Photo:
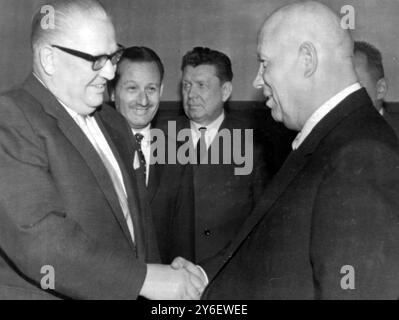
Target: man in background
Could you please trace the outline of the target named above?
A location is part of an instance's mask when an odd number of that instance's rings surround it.
[[[388,108],[384,100],[387,94],[388,86],[385,76],[381,53],[375,46],[363,41],[354,41],[354,63],[359,82],[364,86],[372,100],[374,105],[377,110],[391,126],[394,130],[397,136],[399,136],[399,111]]]
[[[110,96],[116,108],[128,121],[132,133],[131,142],[132,147],[121,151],[128,154],[126,158],[127,166],[134,169],[138,178],[144,180],[141,185],[146,185],[146,192],[155,224],[162,261],[169,264],[174,257],[170,252],[170,244],[167,240],[170,230],[170,226],[175,215],[190,215],[193,209],[193,197],[191,183],[190,167],[182,165],[178,162],[174,164],[162,163],[154,163],[153,152],[166,152],[168,148],[168,128],[162,128],[165,139],[161,150],[154,150],[153,137],[151,133],[153,127],[152,122],[158,111],[163,89],[164,67],[162,62],[158,55],[150,48],[137,46],[125,49],[117,68],[116,76],[110,83]],[[164,157],[167,159],[167,152]]]
[[[233,77],[231,62],[227,55],[221,52],[207,48],[197,47],[185,54],[182,63],[182,92],[184,109],[186,116],[177,120],[177,131],[184,129],[189,130],[191,147],[195,150],[196,158],[191,164],[192,174],[191,184],[193,188],[194,198],[194,211],[190,214],[178,214],[174,217],[170,235],[167,241],[172,247],[172,252],[176,255],[182,256],[197,263],[217,255],[235,236],[238,229],[249,215],[268,181],[269,177],[263,157],[262,147],[258,144],[255,137],[245,138],[245,128],[253,134],[253,130],[249,128],[242,120],[234,117],[227,113],[224,108],[225,104],[229,99],[233,89],[232,81]],[[246,164],[238,163],[234,157],[235,154],[246,155]],[[237,174],[237,169],[246,165],[249,170],[243,174]],[[219,154],[219,159],[218,163],[212,163],[212,157]],[[230,163],[224,162],[225,157],[232,159]],[[233,135],[234,131],[241,133],[238,137]],[[231,140],[223,138],[223,134],[229,136]],[[224,152],[225,146],[228,151]]]

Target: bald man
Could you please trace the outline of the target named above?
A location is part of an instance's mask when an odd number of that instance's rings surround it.
[[[256,88],[262,89],[274,119],[300,132],[292,145],[293,150],[231,245],[220,260],[206,266],[209,275],[213,278],[203,297],[209,299],[397,299],[399,295],[399,150],[394,133],[376,110],[365,90],[358,83],[352,61],[353,44],[350,35],[340,27],[340,20],[329,8],[317,2],[301,2],[284,7],[272,14],[263,25],[258,40],[259,71],[254,82]]]
[[[186,261],[185,269],[159,264],[158,249],[145,203],[141,203],[136,177],[122,162],[123,155],[116,150],[116,140],[123,151],[130,148],[129,128],[123,117],[114,110],[102,104],[106,82],[113,79],[117,63],[123,52],[118,48],[111,19],[97,0],[59,0],[48,3],[54,10],[54,27],[44,28],[45,17],[40,8],[34,18],[32,28],[33,72],[23,85],[0,96],[0,299],[134,299],[140,296],[150,299],[197,299],[204,288],[204,276],[198,268]]]

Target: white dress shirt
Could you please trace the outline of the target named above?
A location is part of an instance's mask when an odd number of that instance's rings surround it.
[[[342,101],[348,96],[362,87],[359,83],[354,83],[338,93],[331,98],[327,101],[314,112],[305,123],[302,129],[298,134],[292,143],[292,149],[295,150],[299,148],[299,147],[319,122],[333,109]]]
[[[149,124],[148,126],[143,129],[139,130],[135,129],[132,128],[133,135],[137,134],[138,133],[143,135],[143,138],[141,142],[141,147],[146,163],[146,185],[148,185],[150,169],[151,151],[151,125]],[[135,170],[139,168],[140,167],[140,163],[137,152],[136,152],[134,156],[133,166]]]
[[[201,136],[201,132],[200,132],[199,128],[206,128],[205,135],[205,139],[206,145],[208,150],[213,141],[217,135],[220,127],[225,117],[224,111],[223,111],[220,116],[211,123],[210,124],[206,126],[198,124],[192,121],[190,121],[190,125],[193,144],[195,146],[197,146],[197,144]]]

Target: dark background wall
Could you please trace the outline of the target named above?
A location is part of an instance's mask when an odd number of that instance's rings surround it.
[[[178,86],[180,75],[180,61],[183,54],[194,46],[208,46],[225,52],[231,57],[235,74],[233,100],[261,100],[262,98],[252,87],[251,83],[258,67],[256,59],[256,39],[257,31],[268,13],[282,5],[293,2],[289,0],[101,0],[114,17],[119,42],[128,45],[143,45],[151,47],[157,51],[166,64],[166,71],[164,100],[179,100]],[[349,4],[355,8],[356,16],[354,38],[366,40],[376,45],[382,51],[387,75],[390,85],[388,100],[399,100],[399,0],[323,0],[338,12],[342,6]],[[31,58],[29,47],[30,19],[33,13],[42,0],[0,0],[0,92],[23,80],[30,70]]]

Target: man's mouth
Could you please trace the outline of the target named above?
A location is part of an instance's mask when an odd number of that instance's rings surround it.
[[[93,86],[93,87],[99,90],[105,90],[105,88],[106,84],[95,84],[91,86]]]
[[[132,110],[137,113],[142,115],[143,114],[147,113],[151,108],[151,105],[143,106],[142,106],[134,105],[136,106],[132,106],[131,109]]]
[[[197,108],[201,106],[198,104],[189,103],[188,106],[191,108]]]
[[[269,96],[267,97],[266,98],[266,103],[265,101],[266,106],[270,108],[271,109],[275,106],[275,102],[273,98],[273,96]]]
[[[146,110],[152,107],[150,106],[152,105],[145,105],[147,106],[139,105],[135,105],[131,107],[134,109],[141,110]]]

